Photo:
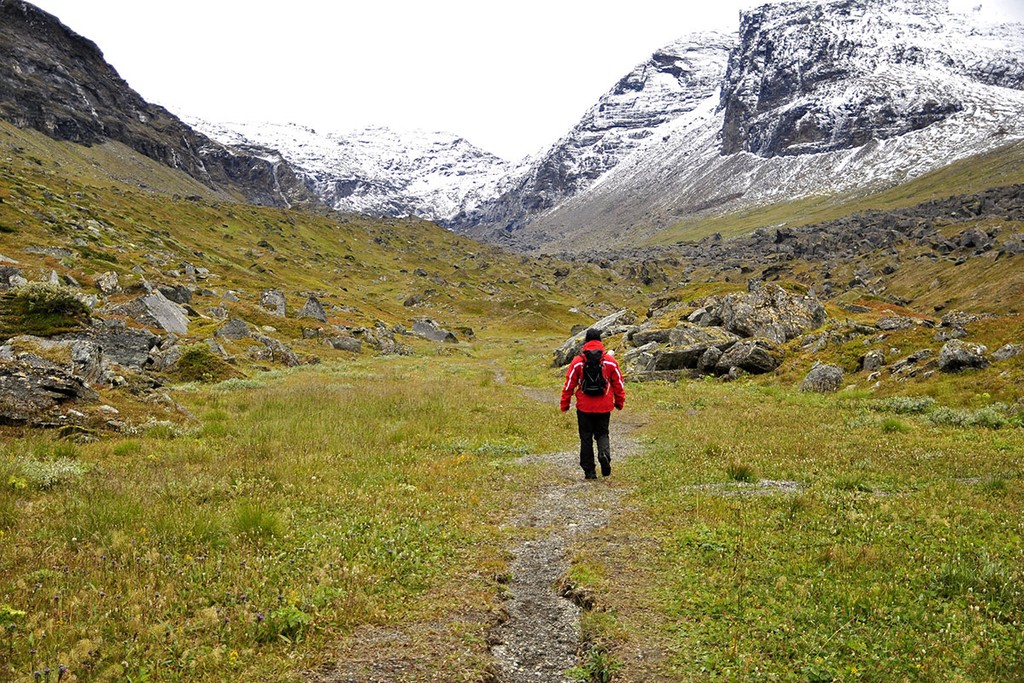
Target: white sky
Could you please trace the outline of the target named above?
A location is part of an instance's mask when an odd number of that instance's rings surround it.
[[[108,61],[144,98],[178,113],[223,122],[293,122],[324,130],[350,130],[371,125],[452,132],[510,161],[545,148],[569,130],[592,104],[620,78],[660,47],[693,30],[738,28],[738,10],[763,3],[759,0],[632,0],[612,3],[574,0],[519,0],[511,4],[477,0],[191,0],[31,0],[77,32],[97,43]],[[980,4],[1024,20],[1024,0],[949,0],[952,8],[965,11]]]

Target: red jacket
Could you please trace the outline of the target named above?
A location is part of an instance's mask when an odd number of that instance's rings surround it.
[[[561,396],[560,407],[563,412],[569,409],[572,396],[576,395],[576,406],[579,411],[587,413],[609,413],[614,409],[620,409],[624,406],[625,394],[622,375],[616,360],[605,352],[602,357],[602,371],[607,384],[605,394],[601,396],[591,396],[583,393],[580,388],[585,359],[582,354],[576,356],[569,365]],[[604,352],[602,341],[594,340],[583,345],[583,351],[599,349]]]

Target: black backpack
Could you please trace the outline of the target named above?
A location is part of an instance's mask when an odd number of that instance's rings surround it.
[[[603,396],[606,392],[607,382],[603,375],[603,351],[599,349],[583,351],[583,356],[585,360],[582,370],[582,376],[580,382],[580,387],[583,393],[590,396]]]

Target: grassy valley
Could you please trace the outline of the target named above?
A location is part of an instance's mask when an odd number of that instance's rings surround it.
[[[121,428],[68,431],[0,425],[0,678],[16,681],[186,681],[497,680],[489,639],[504,610],[513,548],[537,538],[510,523],[551,485],[543,463],[521,463],[524,454],[562,453],[571,462],[577,445],[575,420],[556,411],[563,369],[550,367],[552,351],[577,327],[625,307],[670,329],[706,296],[742,290],[749,272],[712,273],[667,258],[644,271],[631,261],[598,264],[514,255],[421,222],[255,207],[217,197],[199,184],[115,146],[77,147],[0,124],[0,263],[36,282],[56,277],[98,300],[96,315],[139,326],[113,309],[160,285],[192,287],[192,313],[181,347],[204,350],[212,337],[227,353],[98,389],[98,403],[115,412]],[[991,349],[1023,341],[1019,255],[996,260],[994,252],[959,263],[921,257],[909,246],[879,292],[856,286],[825,303],[829,318],[813,339],[792,339],[778,371],[728,382],[713,378],[628,383],[627,413],[639,451],[594,486],[621,488],[623,504],[606,527],[576,547],[565,583],[584,606],[579,680],[987,681],[1023,678],[1024,461],[1024,354],[964,373],[864,371],[864,353],[881,350],[890,361],[941,348],[937,318],[954,308],[1001,315],[971,320],[968,339]],[[957,191],[1020,181],[1019,146],[842,208],[796,204],[763,215],[697,226],[701,234],[736,234],[777,222],[811,222],[868,208],[907,206]],[[361,330],[389,330],[407,354],[334,349],[324,339]],[[261,353],[255,339],[213,337],[229,317],[292,348],[298,366]],[[844,389],[828,395],[799,392],[800,381],[817,361],[844,369]],[[821,285],[819,265],[794,263],[782,282],[794,292]],[[436,343],[403,332],[426,317],[457,334],[459,343]],[[859,265],[880,271],[894,255],[880,251],[837,268],[832,280],[848,282]],[[259,300],[267,289],[281,289],[288,303],[285,318],[270,313]],[[296,316],[310,294],[325,305],[327,323]],[[25,314],[6,308],[3,337],[25,331]],[[887,332],[874,325],[894,315],[922,323]],[[113,271],[120,287],[105,295],[99,279]],[[630,346],[617,334],[606,341],[623,357]],[[691,239],[689,227],[665,240]]]

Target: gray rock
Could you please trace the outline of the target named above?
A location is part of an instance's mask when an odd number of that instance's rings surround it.
[[[215,336],[226,339],[241,339],[250,337],[251,333],[246,322],[238,318],[231,318],[215,332]]]
[[[289,346],[279,341],[267,336],[257,334],[252,337],[262,344],[264,348],[255,347],[250,350],[250,356],[257,360],[263,360],[282,363],[288,367],[295,367],[301,364],[297,356]]]
[[[118,273],[109,271],[99,276],[96,280],[96,286],[103,294],[108,295],[121,291]]]
[[[885,331],[894,331],[913,328],[919,324],[916,319],[904,316],[891,316],[879,319],[876,323],[876,327],[880,330]]]
[[[191,304],[193,296],[193,292],[189,287],[182,285],[161,285],[156,289],[169,300],[175,303],[183,305]]]
[[[310,295],[298,315],[299,318],[307,318],[316,320],[320,322],[327,322],[327,315],[322,305],[316,297]]]
[[[426,318],[420,318],[415,320],[411,332],[414,335],[434,342],[445,343],[458,343],[457,337],[451,332],[440,327],[437,322]]]
[[[801,385],[800,391],[804,392],[825,393],[833,393],[839,390],[842,385],[844,378],[844,373],[842,368],[833,365],[821,364],[816,364],[806,376]]]
[[[328,338],[328,343],[333,349],[357,353],[361,353],[362,349],[362,341],[354,337],[341,336],[337,337]]]
[[[1024,349],[1023,345],[1011,343],[1007,343],[992,354],[993,361],[1003,361],[1021,354]]]
[[[228,291],[222,296],[223,300],[232,303],[239,303],[240,300],[236,293],[232,291]]]
[[[55,424],[60,417],[60,410],[73,406],[98,402],[99,396],[87,384],[84,378],[76,376],[65,370],[31,357],[16,360],[0,360],[0,425],[27,425],[42,426]]]
[[[714,374],[715,369],[723,354],[722,350],[714,346],[710,346],[704,352],[698,361],[696,369],[699,374]]]
[[[951,340],[944,345],[940,353],[938,363],[939,369],[945,372],[956,372],[967,369],[979,369],[987,367],[990,363],[987,357],[988,349],[984,345],[966,342],[959,340]]]
[[[112,309],[115,314],[125,315],[139,323],[182,335],[188,334],[188,319],[183,309],[178,305],[170,301],[159,290]]]
[[[738,342],[724,352],[715,367],[716,373],[725,374],[735,367],[753,374],[762,374],[774,371],[780,366],[785,357],[784,351],[779,345],[768,339],[751,339]]]
[[[161,338],[147,330],[126,328],[121,321],[108,321],[92,331],[91,338],[102,347],[106,361],[114,363],[128,368],[142,369],[151,364],[150,352],[160,344]]]
[[[885,355],[884,351],[876,349],[868,352],[861,360],[861,366],[864,371],[873,372],[880,370],[885,364]]]
[[[714,346],[724,351],[741,338],[722,327],[714,326],[704,327],[683,323],[670,331],[668,342],[674,347]]]
[[[273,289],[265,290],[261,295],[260,302],[261,306],[275,316],[282,317],[286,317],[286,298],[281,290]]]
[[[700,319],[700,324],[705,325],[719,319],[723,328],[742,337],[768,339],[780,344],[821,326],[826,320],[826,312],[820,301],[810,296],[801,297],[790,294],[777,285],[770,283],[750,293],[742,293],[710,298],[707,303],[708,313]]]

